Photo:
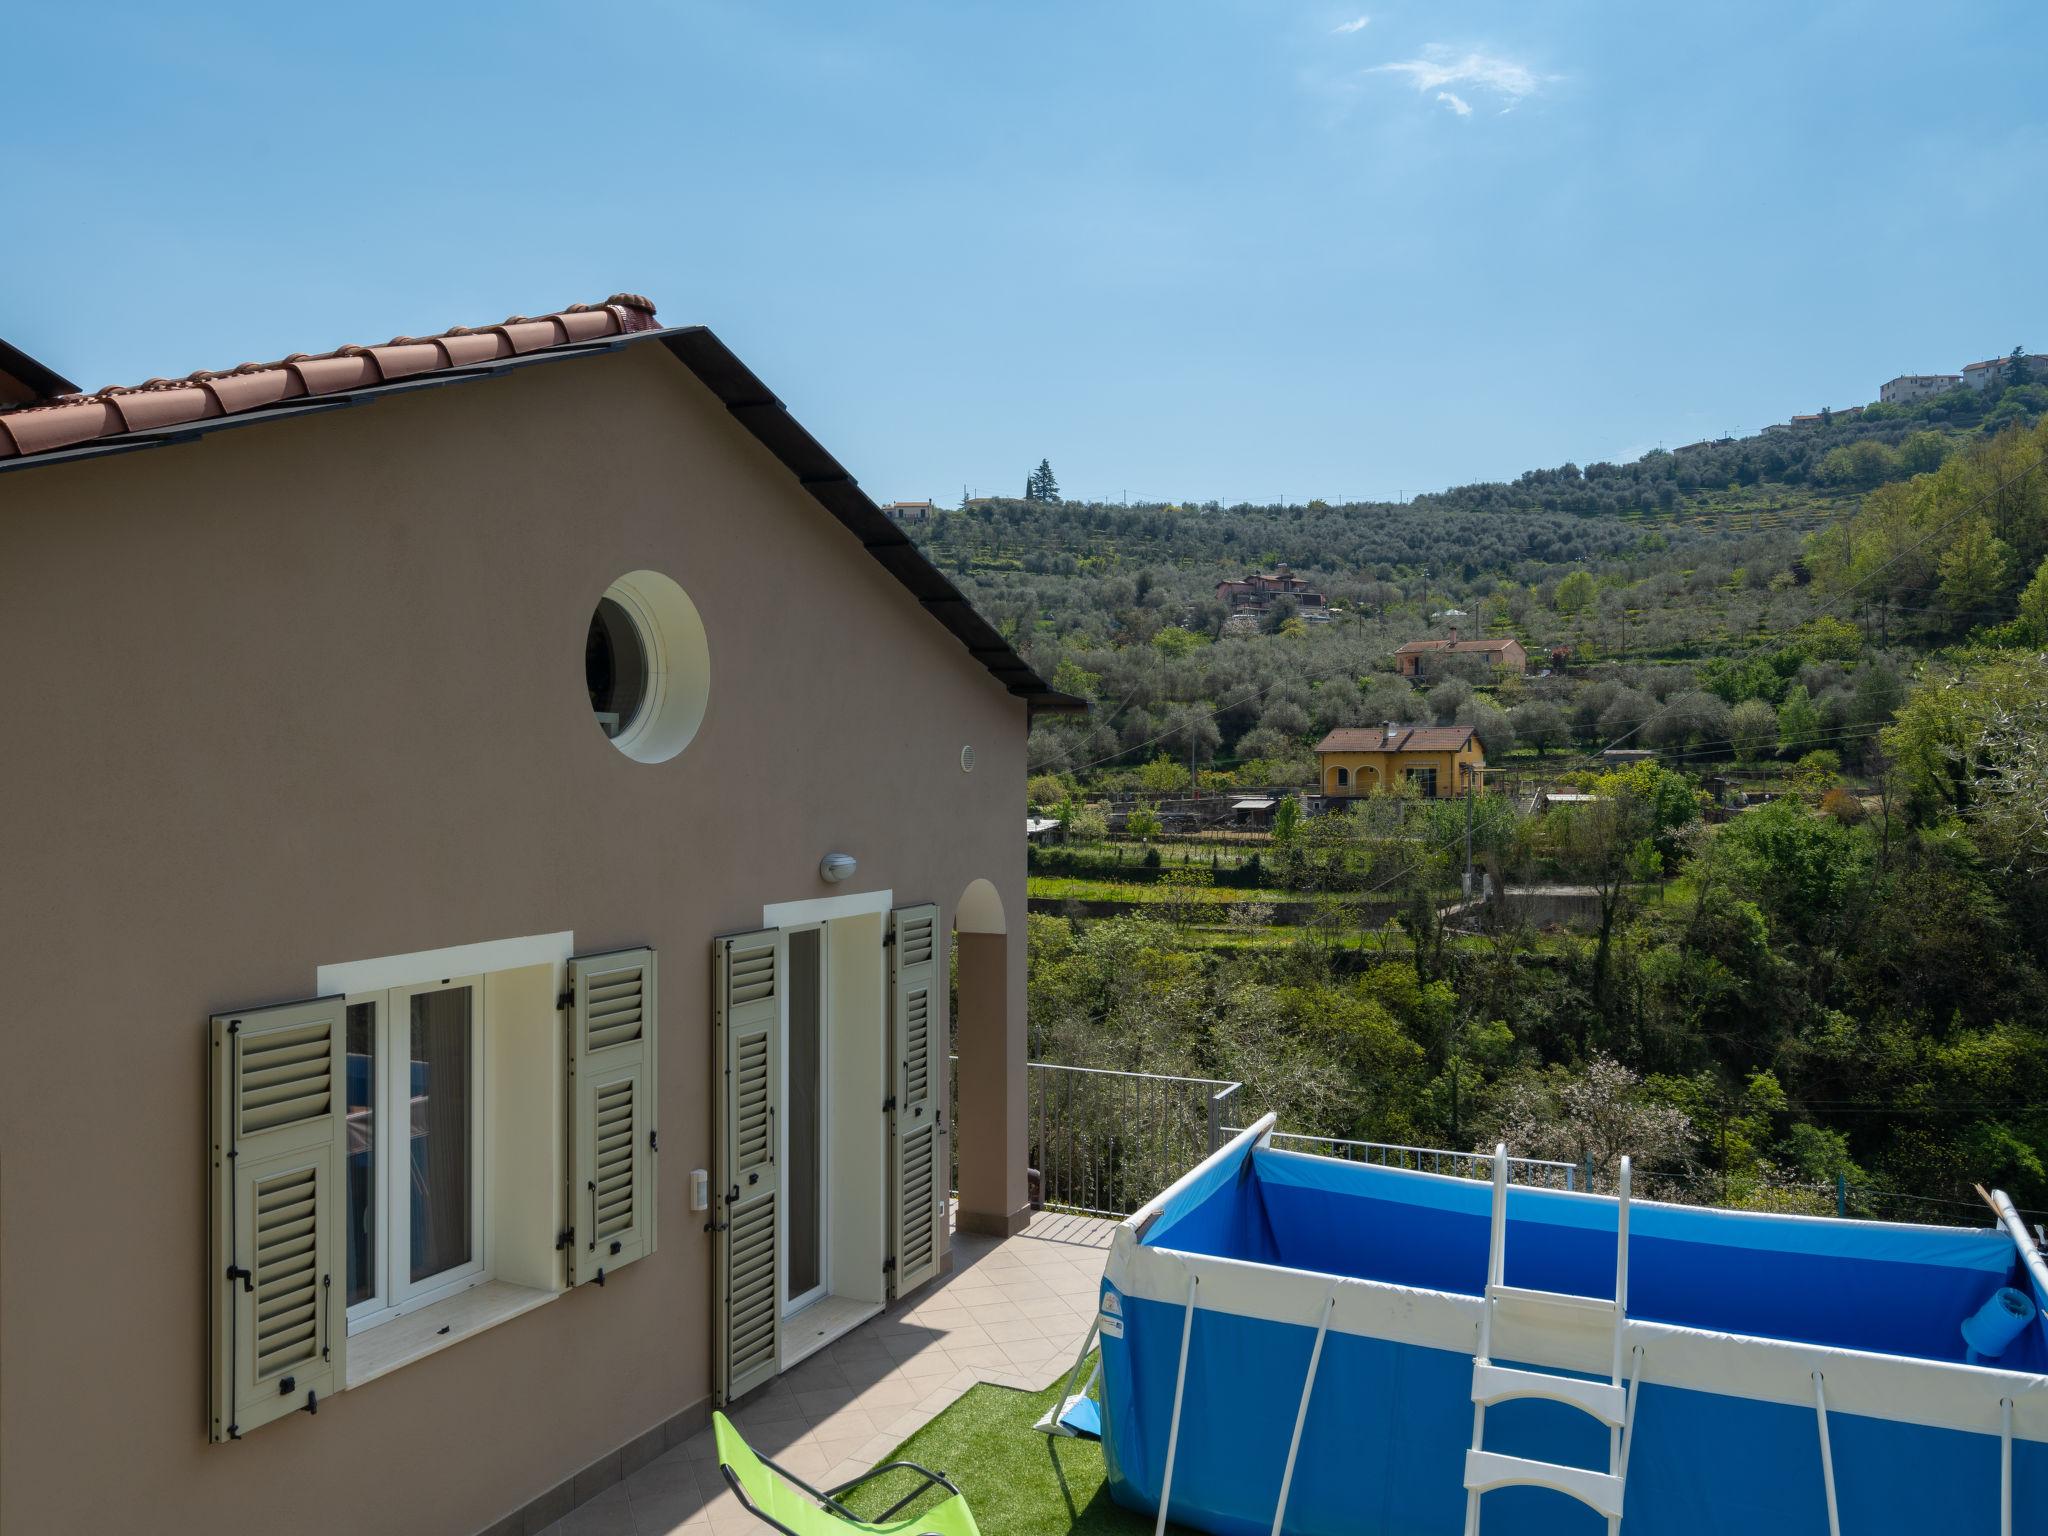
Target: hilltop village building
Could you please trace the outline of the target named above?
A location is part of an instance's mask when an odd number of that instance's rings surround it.
[[[1858,405],[1835,410],[1825,410],[1821,412],[1795,415],[1790,418],[1789,425],[1796,429],[1818,427],[1829,423],[1855,420],[1864,413],[1864,406]]]
[[[1962,376],[1953,374],[1903,375],[1882,384],[1880,391],[1880,402],[1887,404],[1909,404],[1944,393],[1962,383]]]
[[[1964,366],[1960,381],[1970,389],[1980,391],[2008,382],[2007,376],[2013,368],[2014,360],[2010,355],[1975,362]],[[2031,379],[2038,381],[2048,373],[2048,354],[2025,354],[2019,360]]]
[[[2005,384],[2015,360],[2009,355],[1969,363],[1959,374],[1899,375],[1880,385],[1879,403],[1890,405],[1909,405],[1938,396],[1960,386],[1979,391]],[[1763,435],[1821,426],[1830,422],[1851,421],[1863,415],[1863,405],[1792,416],[1788,422],[1769,425],[1761,429]],[[2019,360],[2033,382],[2048,377],[2048,354],[2025,354]]]

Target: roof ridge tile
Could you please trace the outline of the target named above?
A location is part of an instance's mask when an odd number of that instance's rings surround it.
[[[295,352],[272,362],[244,362],[226,370],[199,369],[181,377],[154,377],[137,384],[111,384],[91,393],[62,395],[0,414],[0,459],[31,456],[98,439],[194,420],[245,412],[303,396],[327,394],[504,357],[516,357],[612,335],[659,329],[654,302],[641,295],[621,292],[598,304],[579,303],[539,316],[513,315],[494,327],[457,326],[426,337],[398,336],[381,346],[347,343],[323,353]],[[407,359],[379,355],[398,348],[434,347],[435,360],[418,367],[401,366]],[[176,396],[191,391],[196,409],[162,398],[131,413],[119,403],[140,396]],[[238,385],[222,390],[218,382],[281,374],[272,387]],[[468,344],[449,346],[451,338]]]

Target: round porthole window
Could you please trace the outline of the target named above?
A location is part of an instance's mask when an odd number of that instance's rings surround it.
[[[592,614],[585,638],[585,676],[590,706],[598,726],[617,749],[640,762],[660,762],[676,756],[689,744],[701,724],[708,699],[708,649],[703,624],[693,602],[675,581],[657,572],[642,570],[621,577],[605,591]]]

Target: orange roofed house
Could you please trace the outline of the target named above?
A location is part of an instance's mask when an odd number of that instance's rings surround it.
[[[1475,789],[1485,765],[1483,750],[1471,726],[1414,726],[1389,722],[1379,727],[1334,729],[1317,744],[1322,794],[1329,799],[1347,799],[1412,782],[1424,798],[1451,798],[1464,793],[1469,782]]]
[[[1429,658],[1447,655],[1470,655],[1484,658],[1496,670],[1526,673],[1528,658],[1525,648],[1513,637],[1472,640],[1462,640],[1454,629],[1448,638],[1405,642],[1394,653],[1398,673],[1403,677],[1414,678],[1423,675]]]
[[[532,1533],[949,1266],[948,1139],[957,1146],[960,1227],[1009,1234],[1026,1220],[1023,783],[1031,713],[1068,707],[711,331],[660,325],[647,299],[626,295],[545,315],[87,394],[12,348],[0,349],[0,821],[0,955],[20,997],[0,1028],[0,1531]],[[958,1124],[948,1114],[949,967],[957,970]]]

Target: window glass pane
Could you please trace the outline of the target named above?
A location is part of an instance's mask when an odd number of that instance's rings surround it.
[[[621,603],[610,597],[603,598],[593,616],[586,640],[586,679],[592,707],[607,737],[616,737],[633,724],[648,692],[649,666],[639,627]]]
[[[467,1263],[471,1258],[471,1135],[473,1063],[470,987],[413,995],[410,1022],[411,1163],[411,1278],[415,1283]]]
[[[791,933],[788,942],[789,980],[788,1092],[786,1193],[788,1218],[787,1300],[794,1300],[816,1289],[822,1281],[822,991],[820,931],[810,930]]]
[[[347,1305],[373,1298],[376,1291],[376,1180],[374,1096],[376,1080],[375,1044],[377,1004],[365,1003],[348,1006],[346,1020],[347,1080],[346,1084],[347,1188]]]

